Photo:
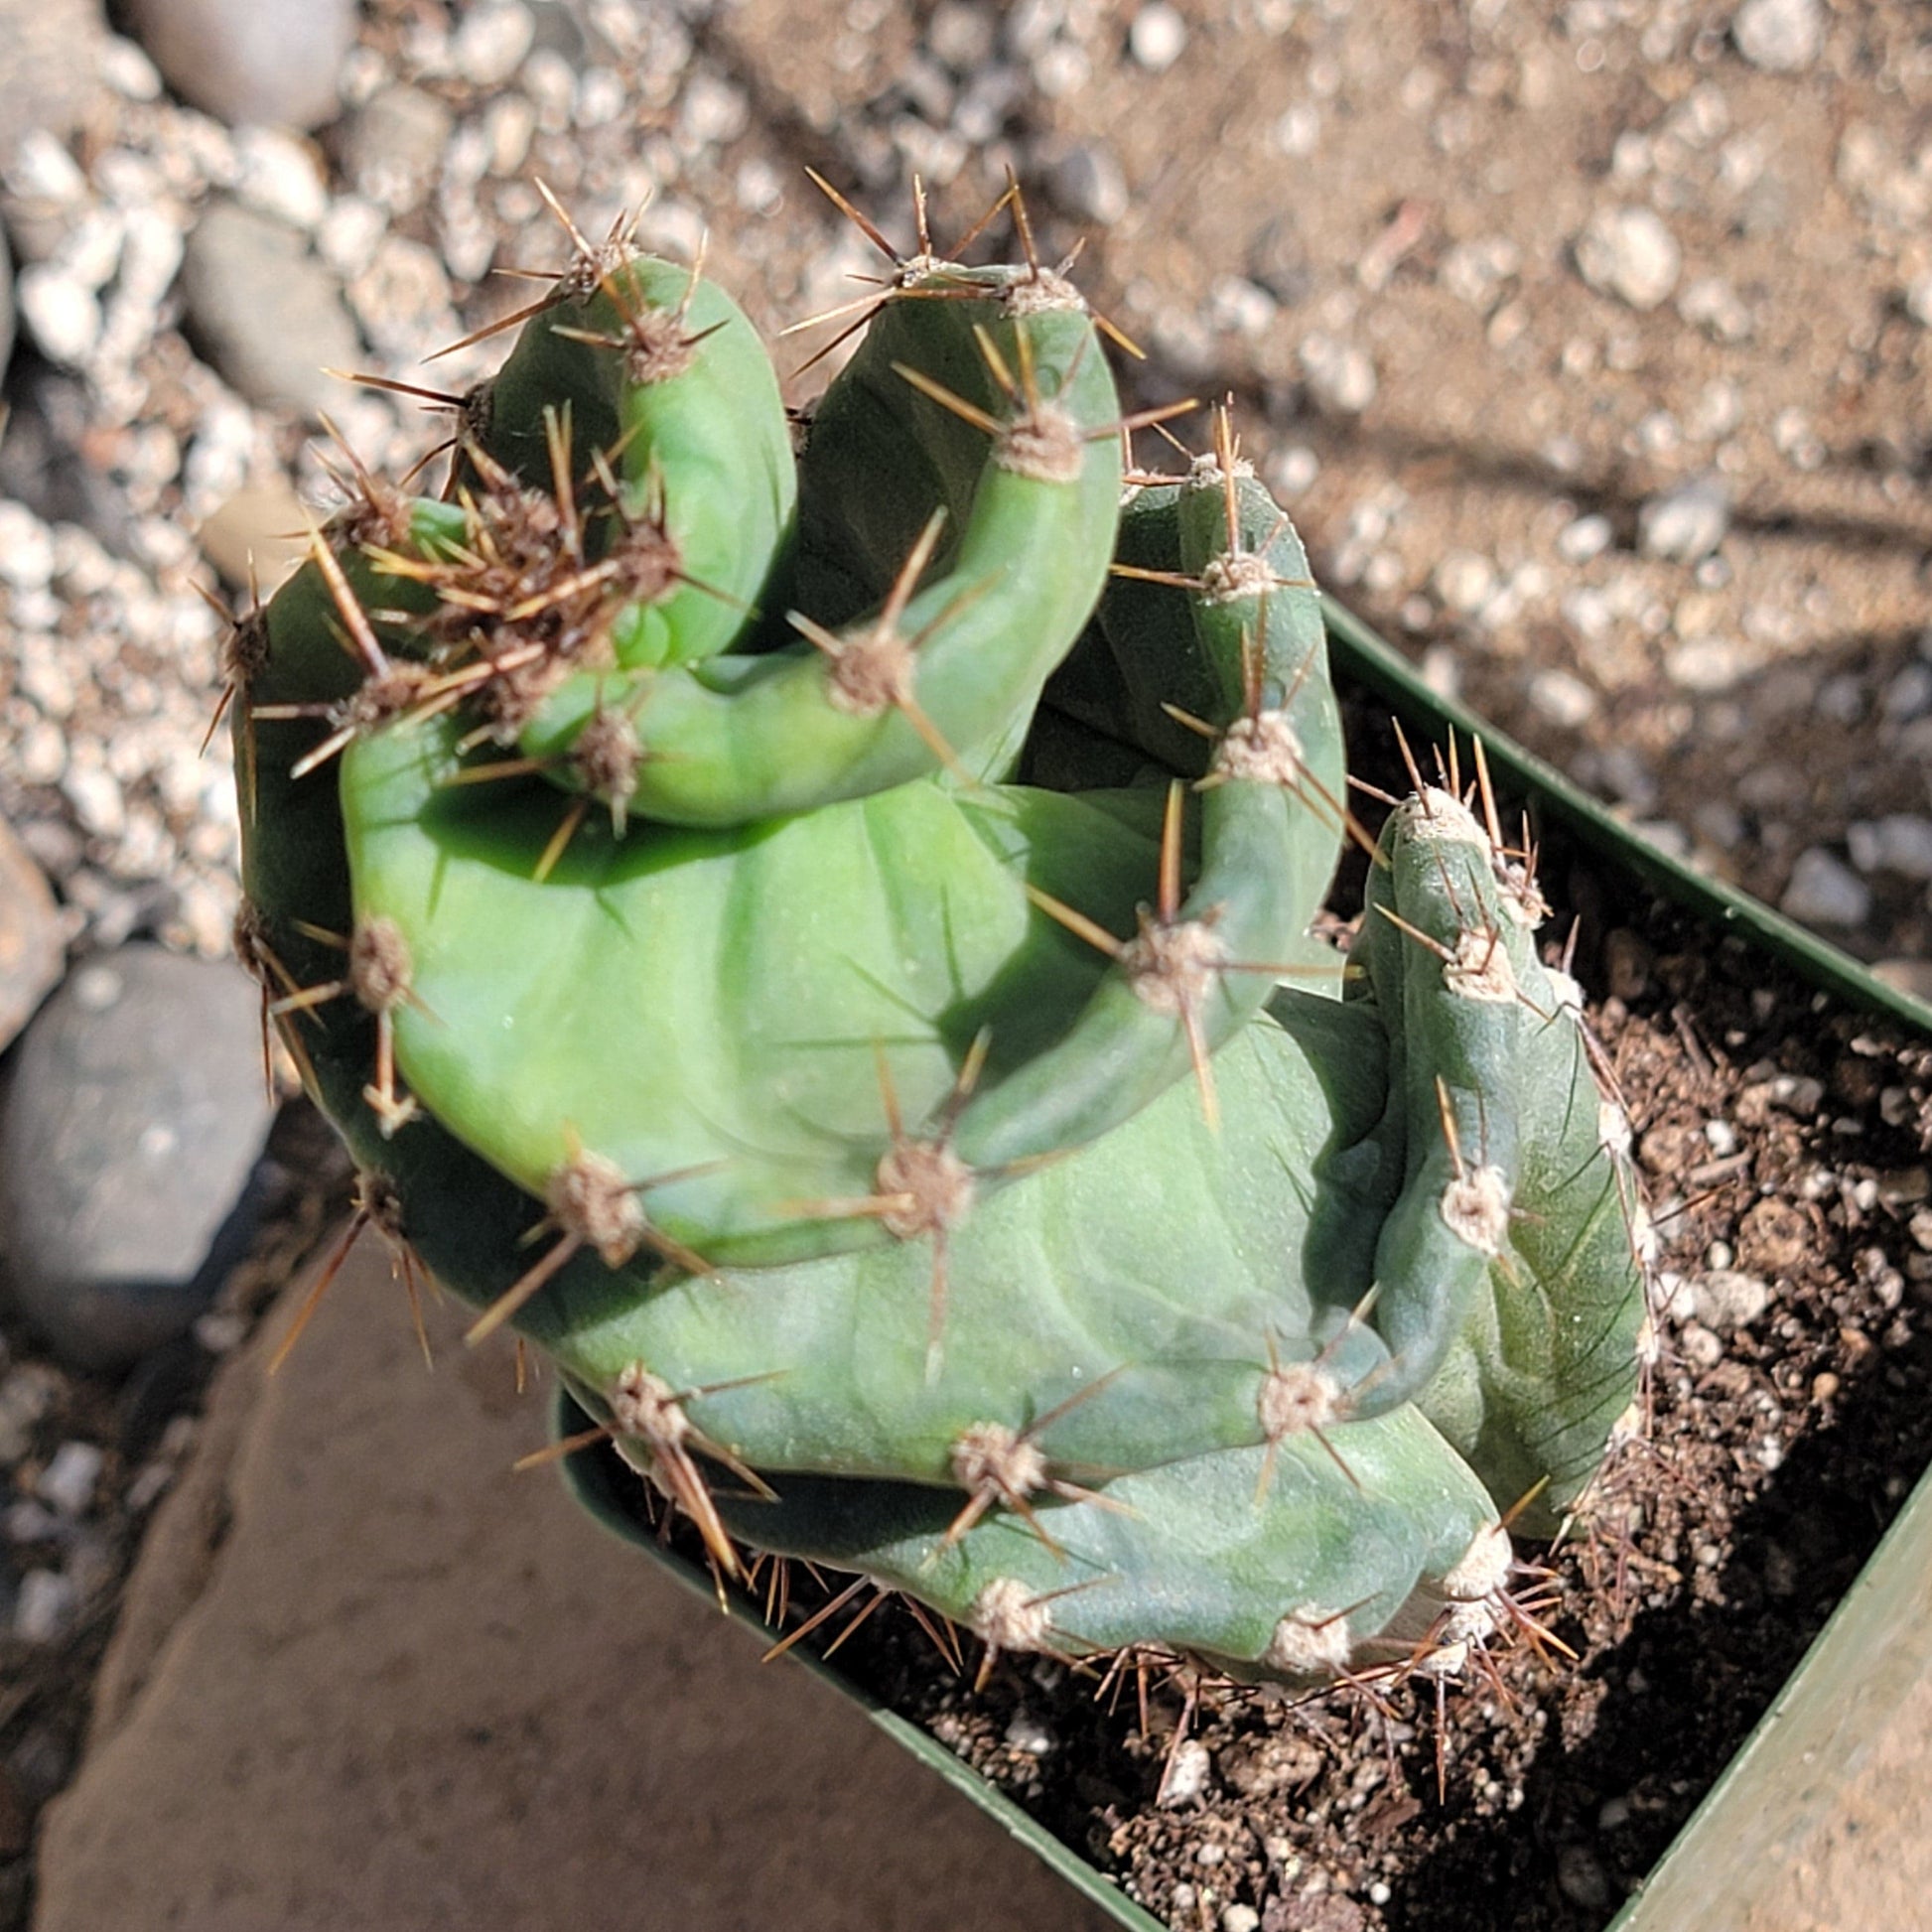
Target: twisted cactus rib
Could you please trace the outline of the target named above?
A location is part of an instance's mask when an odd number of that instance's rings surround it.
[[[1536,955],[1534,885],[1452,789],[1424,789],[1390,818],[1352,959],[1309,936],[1350,820],[1339,725],[1306,552],[1221,426],[1214,453],[1172,482],[1122,481],[1119,408],[1092,319],[1068,284],[1034,261],[983,269],[921,253],[895,269],[793,464],[775,379],[743,313],[699,273],[633,254],[621,232],[579,253],[468,410],[452,501],[408,500],[367,479],[231,653],[245,853],[244,944],[291,1049],[364,1170],[364,1214],[459,1295],[549,1351],[580,1401],[733,1571],[741,1545],[852,1568],[976,1629],[995,1650],[1168,1646],[1239,1673],[1308,1681],[1422,1660],[1452,1671],[1507,1611],[1508,1508],[1548,1528],[1585,1488],[1634,1385],[1643,1301],[1629,1169],[1586,1052],[1572,989]]]

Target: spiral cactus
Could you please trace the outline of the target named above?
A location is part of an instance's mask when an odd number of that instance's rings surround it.
[[[241,941],[308,1083],[363,1169],[363,1213],[480,1312],[472,1338],[513,1323],[732,1574],[748,1549],[802,1556],[903,1591],[1007,1650],[1165,1646],[1242,1675],[1312,1681],[1383,1664],[1452,1669],[1506,1607],[1512,1521],[1547,1531],[1588,1482],[1633,1392],[1643,1301],[1632,1175],[1564,978],[1538,959],[1534,881],[1462,797],[1426,785],[1390,816],[1350,956],[1310,936],[1350,821],[1318,602],[1298,536],[1222,433],[1184,479],[1123,479],[1121,407],[1086,304],[1042,266],[900,260],[794,451],[770,363],[743,313],[699,272],[641,256],[621,236],[578,253],[465,412],[450,495],[412,499],[362,474],[298,574],[238,631],[230,655],[246,862]]]

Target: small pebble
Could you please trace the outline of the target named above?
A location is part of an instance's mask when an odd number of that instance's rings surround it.
[[[1781,911],[1803,923],[1852,929],[1863,925],[1871,913],[1872,892],[1863,880],[1824,847],[1809,847],[1798,856],[1779,903]]]
[[[1072,219],[1105,227],[1117,221],[1129,210],[1130,193],[1126,177],[1112,149],[1105,142],[1091,141],[1072,146],[1054,166],[1049,177],[1049,189],[1055,203]]]
[[[71,1625],[78,1606],[78,1592],[72,1583],[59,1572],[39,1568],[28,1571],[21,1581],[15,1606],[13,1632],[17,1639],[32,1645],[51,1645],[65,1636]]]
[[[1562,561],[1575,565],[1586,563],[1607,550],[1614,540],[1613,527],[1608,517],[1600,514],[1588,514],[1577,518],[1563,528],[1557,539],[1557,551]]]
[[[1311,399],[1322,410],[1340,415],[1359,415],[1374,400],[1378,387],[1375,366],[1366,348],[1321,333],[1304,339],[1299,352]]]
[[[1916,881],[1932,881],[1932,819],[1906,814],[1890,814],[1873,821],[1856,821],[1847,828],[1847,845],[1854,865],[1863,873],[1887,872]]]
[[[1638,548],[1646,557],[1693,565],[1719,548],[1728,530],[1730,505],[1729,490],[1720,479],[1698,478],[1645,501],[1639,511]]]
[[[1451,550],[1443,556],[1432,575],[1432,586],[1447,611],[1460,617],[1471,617],[1487,603],[1496,589],[1496,572],[1489,558],[1467,550]]]
[[[1759,1278],[1734,1269],[1711,1269],[1695,1279],[1692,1290],[1697,1320],[1715,1333],[1724,1333],[1756,1320],[1770,1304],[1772,1294],[1767,1284]]]
[[[1574,243],[1577,267],[1587,285],[1639,311],[1650,311],[1665,302],[1676,287],[1681,265],[1681,251],[1670,230],[1653,210],[1636,205],[1598,208]]]
[[[1773,73],[1796,73],[1811,68],[1822,49],[1825,35],[1825,19],[1819,0],[1743,0],[1732,19],[1730,33],[1740,55],[1754,68]]]
[[[474,86],[483,89],[497,87],[514,73],[530,50],[535,37],[535,20],[520,0],[487,0],[467,10],[451,43],[450,58],[457,71]]]
[[[1165,1808],[1176,1808],[1197,1799],[1206,1788],[1212,1769],[1211,1753],[1198,1739],[1189,1738],[1181,1741],[1171,1755],[1158,1802]]]
[[[35,1494],[64,1517],[74,1518],[85,1514],[91,1504],[105,1459],[103,1450],[92,1443],[71,1439],[61,1444],[36,1482]]]
[[[1185,48],[1188,36],[1184,20],[1175,8],[1162,0],[1154,0],[1137,11],[1129,31],[1129,47],[1136,64],[1152,73],[1164,72],[1177,62]]]

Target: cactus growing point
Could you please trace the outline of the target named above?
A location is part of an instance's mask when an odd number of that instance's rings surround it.
[[[1183,478],[1122,476],[1122,414],[1093,318],[1070,284],[1033,259],[973,268],[922,249],[895,269],[794,455],[775,376],[748,319],[700,272],[642,256],[621,234],[579,253],[467,409],[448,498],[409,498],[366,478],[229,654],[245,848],[243,938],[292,1052],[363,1169],[363,1215],[481,1312],[473,1335],[512,1322],[731,1573],[745,1548],[805,1557],[906,1592],[1006,1650],[1165,1646],[1242,1675],[1315,1681],[1379,1666],[1453,1670],[1507,1608],[1511,1522],[1547,1532],[1587,1486],[1633,1392],[1644,1304],[1633,1178],[1564,978],[1536,950],[1541,903],[1524,861],[1448,781],[1397,805],[1376,849],[1368,909],[1348,957],[1310,935],[1348,828],[1340,728],[1306,552],[1226,431]]]

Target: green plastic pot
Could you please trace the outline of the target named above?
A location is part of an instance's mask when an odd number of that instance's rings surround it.
[[[1724,1932],[1776,1884],[1783,1855],[1818,1832],[1832,1814],[1839,1782],[1915,1682],[1932,1672],[1932,1472],[1921,1480],[1839,1607],[1713,1788],[1606,1932]],[[1332,598],[1325,610],[1335,681],[1386,707],[1422,742],[1481,740],[1499,790],[1526,803],[1542,824],[1559,827],[1593,857],[1709,921],[1717,935],[1737,934],[1848,1005],[1884,1015],[1912,1032],[1932,1038],[1932,1007],[1884,983],[1857,961],[1771,909],[1647,844],[1557,771],[1426,685],[1403,656]],[[1109,1878],[916,1725],[882,1706],[831,1665],[802,1650],[791,1654],[1123,1927],[1160,1932],[1164,1928]],[[607,1451],[584,1450],[563,1460],[564,1477],[578,1501],[604,1526],[648,1554],[694,1591],[715,1600],[711,1576],[659,1543],[635,1513],[636,1478]],[[561,1391],[555,1421],[559,1437],[585,1428],[587,1419]],[[770,1633],[744,1599],[731,1595],[728,1610],[768,1638]]]

